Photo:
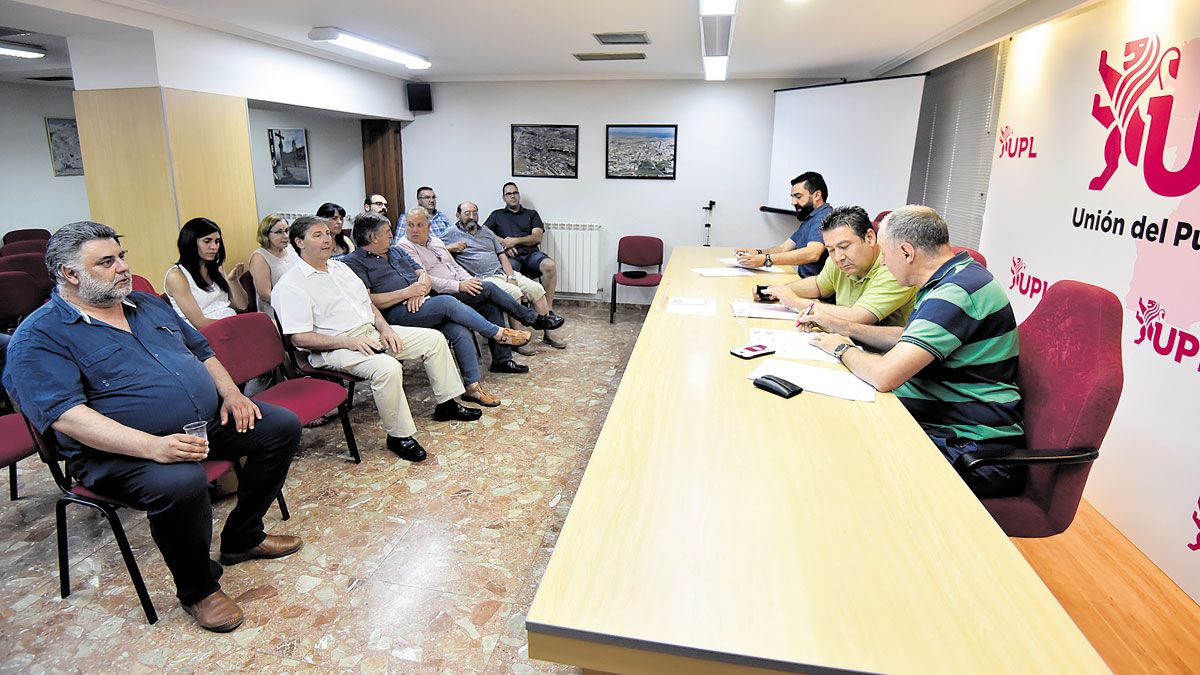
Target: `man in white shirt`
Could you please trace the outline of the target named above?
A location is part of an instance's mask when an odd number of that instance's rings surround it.
[[[433,412],[435,421],[475,421],[483,415],[479,409],[464,407],[454,399],[466,391],[442,333],[431,329],[390,326],[371,302],[367,290],[355,273],[343,263],[331,259],[334,242],[324,219],[307,215],[296,219],[289,229],[289,239],[301,258],[272,288],[271,303],[279,317],[283,332],[291,337],[296,347],[309,351],[308,361],[315,367],[339,370],[370,380],[375,403],[387,433],[387,447],[405,460],[416,462],[426,459],[426,452],[412,436],[416,430],[403,388],[403,369],[400,360],[421,358],[438,404]]]

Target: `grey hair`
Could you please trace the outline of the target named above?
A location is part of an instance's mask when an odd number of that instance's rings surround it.
[[[384,216],[378,213],[367,211],[354,216],[352,233],[355,245],[359,247],[370,245],[372,239],[382,227],[391,227],[390,221]]]
[[[411,218],[419,215],[424,216],[428,221],[428,213],[423,207],[417,206],[407,210],[405,214],[406,221]]]
[[[111,239],[119,242],[120,236],[109,226],[91,221],[78,221],[62,226],[51,237],[47,243],[45,255],[45,263],[50,274],[60,288],[68,283],[61,270],[63,266],[75,269],[80,268],[81,249],[88,241]]]
[[[290,225],[288,234],[290,243],[295,251],[299,254],[300,250],[295,241],[297,239],[303,239],[311,227],[320,224],[327,224],[327,219],[322,217],[310,215],[297,217]]]
[[[942,216],[933,209],[926,206],[908,205],[892,211],[886,218],[881,228],[881,237],[893,245],[906,242],[925,252],[936,252],[949,243],[948,225]]]

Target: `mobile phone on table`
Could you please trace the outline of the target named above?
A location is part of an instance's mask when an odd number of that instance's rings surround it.
[[[731,354],[740,358],[748,360],[775,353],[776,350],[772,347],[762,344],[753,344],[741,348],[729,350]]]

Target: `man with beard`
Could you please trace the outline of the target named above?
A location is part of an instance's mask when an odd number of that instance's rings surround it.
[[[735,252],[740,264],[749,267],[770,267],[775,265],[792,264],[797,265],[797,273],[802,277],[814,276],[820,272],[825,254],[825,245],[820,230],[821,224],[833,209],[827,202],[828,189],[822,176],[818,173],[810,171],[801,174],[790,181],[792,203],[801,222],[789,239],[774,247],[763,249],[737,248]]]
[[[254,558],[280,558],[301,549],[300,537],[264,534],[263,516],[281,489],[300,437],[300,422],[291,411],[245,398],[217,359],[205,338],[155,295],[131,291],[131,274],[115,230],[92,221],[64,225],[47,243],[46,264],[58,285],[49,302],[27,317],[12,338],[3,382],[38,432],[56,431],[71,475],[89,490],[147,512],[154,540],[172,574],[181,604],[207,631],[224,632],[237,628],[244,620],[239,606],[219,589],[222,566],[211,560],[212,512],[206,475],[199,461],[209,459],[246,460],[239,477],[238,502],[229,515],[221,536],[221,564],[230,565]],[[207,422],[207,439],[181,432],[185,424]]]
[[[821,225],[821,231],[828,256],[819,274],[784,285],[772,286],[764,294],[779,298],[783,305],[802,311],[802,321],[836,332],[844,332],[844,324],[904,326],[912,309],[915,289],[899,285],[883,263],[880,247],[866,211],[859,206],[843,206],[834,209]],[[820,301],[835,296],[835,304]]]

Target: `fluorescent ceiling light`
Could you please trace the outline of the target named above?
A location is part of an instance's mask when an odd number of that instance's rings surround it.
[[[46,53],[44,49],[36,46],[5,42],[0,42],[0,56],[9,56],[27,59],[36,59],[45,57]]]
[[[431,62],[423,57],[407,52],[358,36],[335,27],[318,27],[311,30],[308,35],[310,40],[321,42],[326,42],[403,65],[412,70],[423,70],[431,67]]]
[[[735,14],[737,5],[737,0],[700,0],[700,16],[731,15]]]
[[[702,58],[705,72],[705,80],[712,81],[725,80],[726,76],[728,56],[707,56]]]

